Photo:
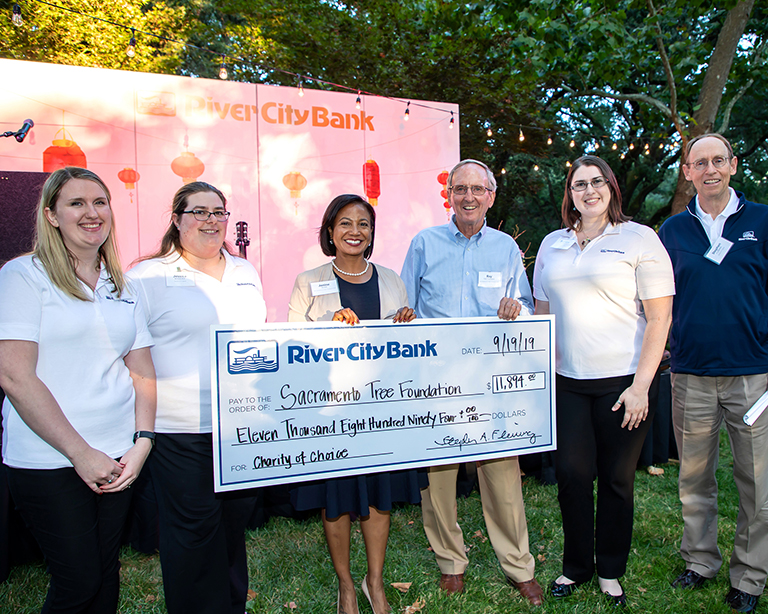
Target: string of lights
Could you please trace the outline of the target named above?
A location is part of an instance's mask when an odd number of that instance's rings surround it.
[[[449,114],[448,128],[452,129],[456,123],[453,111],[423,103],[362,90],[315,77],[290,71],[247,59],[215,51],[195,44],[146,31],[114,21],[86,13],[79,10],[43,0],[30,0],[56,9],[72,13],[125,30],[130,36],[125,52],[128,58],[134,58],[137,51],[137,34],[221,57],[218,78],[225,80],[229,77],[227,65],[248,65],[266,71],[279,73],[296,79],[297,96],[304,97],[304,83],[315,83],[321,86],[356,93],[355,106],[360,109],[363,95],[405,103],[403,121],[409,121],[411,106]],[[596,153],[600,148],[600,139],[604,142],[611,141],[610,150],[617,151],[619,147],[615,139],[607,136],[598,136],[590,135],[578,147],[583,150],[592,150]],[[530,126],[518,125],[518,142],[523,143],[526,139],[523,129],[547,135],[546,146],[553,146],[555,142],[549,129],[538,126]],[[17,27],[22,27],[25,22],[20,4],[16,1],[12,8],[12,23]],[[634,137],[642,148],[642,154],[649,156],[651,152],[651,141],[658,142],[659,137]],[[680,145],[674,141],[670,144],[658,143],[658,150],[672,150]],[[619,156],[622,160],[626,158],[627,154],[635,149],[635,143],[630,141],[627,146],[627,151],[622,151]],[[486,121],[486,134],[489,140],[494,138],[494,131],[490,124]],[[568,146],[574,150],[577,146],[575,138],[571,137]],[[533,170],[540,170],[539,165],[534,165]],[[502,168],[501,173],[505,174],[506,170]],[[566,162],[566,167],[570,166],[570,162]]]

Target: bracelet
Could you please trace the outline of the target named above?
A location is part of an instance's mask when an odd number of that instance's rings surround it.
[[[134,445],[139,438],[146,438],[151,440],[152,448],[155,444],[155,433],[150,431],[136,431],[133,436]]]

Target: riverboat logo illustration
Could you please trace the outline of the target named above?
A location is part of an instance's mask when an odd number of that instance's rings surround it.
[[[278,361],[278,346],[276,341],[229,341],[228,346],[228,373],[233,374],[247,374],[276,372],[279,366]]]

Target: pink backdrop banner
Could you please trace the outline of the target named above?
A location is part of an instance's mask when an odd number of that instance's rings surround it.
[[[374,261],[399,271],[410,240],[421,229],[448,221],[438,175],[459,161],[458,105],[411,101],[409,121],[404,121],[405,102],[361,95],[361,109],[355,108],[357,95],[305,88],[303,97],[293,88],[7,60],[0,60],[0,132],[17,130],[28,117],[36,123],[22,144],[11,138],[0,139],[0,171],[44,172],[44,160],[85,160],[85,165],[103,178],[112,193],[122,259],[125,266],[156,249],[169,220],[172,196],[186,179],[210,182],[226,194],[230,211],[229,240],[234,248],[237,221],[248,223],[248,259],[257,267],[263,281],[269,321],[285,321],[289,294],[296,274],[327,261],[317,242],[317,230],[328,202],[341,193],[353,193],[376,199],[377,231]],[[456,128],[450,129],[451,110],[456,118]]]

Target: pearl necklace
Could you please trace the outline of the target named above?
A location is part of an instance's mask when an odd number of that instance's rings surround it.
[[[358,277],[366,274],[369,270],[370,262],[365,259],[362,259],[366,262],[366,266],[364,270],[359,273],[351,273],[344,271],[337,266],[335,262],[335,259],[331,262],[334,269],[340,273],[345,274],[343,275],[354,277]]]

